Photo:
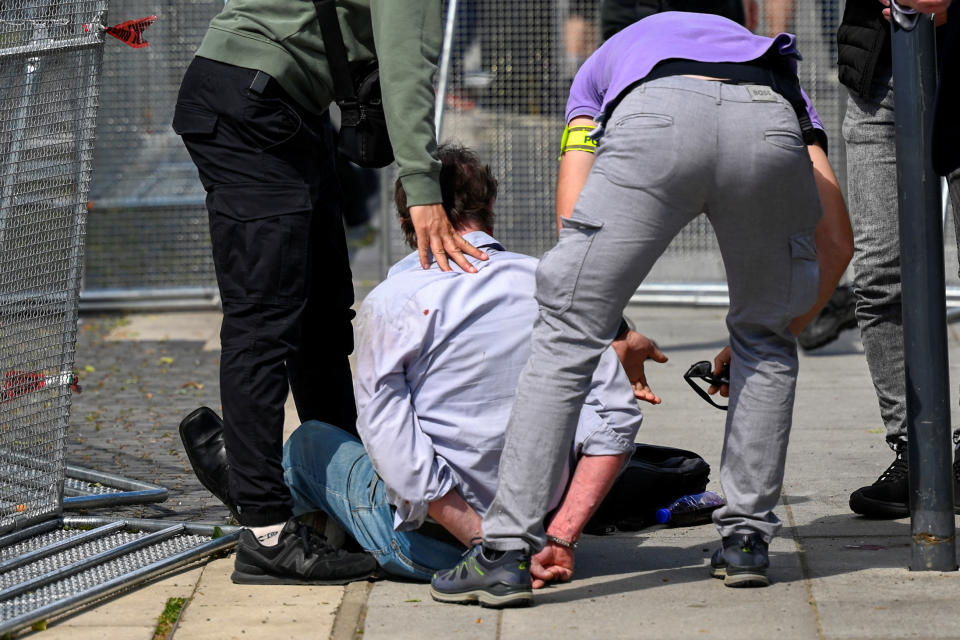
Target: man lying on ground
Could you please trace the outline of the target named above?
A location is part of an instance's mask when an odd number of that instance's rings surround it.
[[[494,497],[505,429],[519,374],[527,359],[529,338],[538,309],[534,298],[536,258],[509,252],[492,236],[497,181],[473,153],[459,147],[440,148],[442,201],[455,229],[491,257],[487,262],[474,261],[478,274],[421,269],[416,252],[394,266],[386,279],[365,299],[358,316],[358,343],[355,382],[358,405],[358,429],[363,442],[332,425],[310,420],[295,431],[284,448],[285,479],[293,495],[296,515],[321,510],[336,519],[389,574],[428,581],[436,569],[453,565],[473,539],[481,537],[481,519]],[[547,529],[549,544],[530,563],[536,586],[572,577],[576,540],[629,457],[642,417],[635,398],[659,403],[643,377],[644,359],[667,360],[652,342],[635,332],[624,330],[616,344],[633,375],[628,377],[613,348],[606,350],[591,380],[561,482],[550,488],[552,518]],[[412,248],[417,243],[402,184],[398,183],[396,197],[401,224]]]

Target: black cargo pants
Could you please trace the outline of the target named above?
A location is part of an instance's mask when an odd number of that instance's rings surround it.
[[[272,78],[262,73],[197,57],[190,65],[181,84],[173,125],[191,155],[206,190],[214,261],[223,307],[220,374],[225,440],[231,471],[228,485],[244,526],[261,526],[285,521],[291,514],[292,499],[283,481],[281,458],[285,399],[291,387],[301,421],[317,419],[356,434],[356,410],[348,357],[352,350],[352,279],[339,206],[339,191],[333,163],[333,147],[325,117],[312,114],[295,103]]]

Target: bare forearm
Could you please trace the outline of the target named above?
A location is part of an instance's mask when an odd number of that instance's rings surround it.
[[[576,541],[582,533],[583,529],[608,493],[625,462],[629,454],[625,453],[620,455],[583,456],[578,463],[571,484],[563,501],[547,530],[548,534],[570,541]]]
[[[473,508],[455,491],[451,491],[443,497],[430,503],[428,512],[431,517],[445,528],[466,546],[470,546],[471,540],[482,537],[482,520]]]
[[[792,321],[789,328],[796,336],[819,313],[829,300],[853,255],[853,235],[847,210],[837,179],[823,150],[818,146],[810,146],[809,151],[814,164],[814,175],[823,210],[823,216],[816,229],[815,237],[820,268],[820,287],[817,302],[808,312]]]
[[[586,182],[594,161],[594,153],[573,150],[565,153],[561,158],[558,176],[557,193],[557,220],[559,228],[561,218],[570,217],[573,212],[575,205]],[[570,126],[596,126],[596,122],[587,117],[577,117],[570,122]]]

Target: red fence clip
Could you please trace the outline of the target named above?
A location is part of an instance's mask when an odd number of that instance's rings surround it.
[[[26,394],[42,390],[50,386],[69,386],[72,392],[79,393],[81,389],[77,375],[73,372],[65,372],[58,375],[48,375],[42,372],[7,371],[0,383],[0,404],[6,403]]]
[[[132,47],[137,48],[143,48],[149,46],[149,42],[143,39],[142,35],[145,30],[157,20],[157,16],[154,15],[143,18],[127,21],[111,27],[106,27],[106,32]]]

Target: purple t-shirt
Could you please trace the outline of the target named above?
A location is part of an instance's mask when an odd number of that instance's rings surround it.
[[[705,62],[746,62],[754,60],[773,50],[789,59],[792,69],[796,72],[796,61],[800,58],[794,34],[781,33],[774,38],[755,35],[744,27],[722,16],[685,12],[663,12],[645,18],[624,29],[609,39],[582,65],[572,84],[566,110],[566,122],[577,116],[588,116],[600,122],[605,118],[608,105],[615,102],[623,92],[645,77],[659,62],[670,59],[684,59]],[[813,127],[823,130],[823,124],[805,91],[803,95]]]

